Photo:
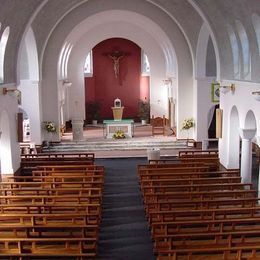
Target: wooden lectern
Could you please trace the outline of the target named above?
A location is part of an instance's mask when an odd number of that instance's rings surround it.
[[[111,107],[112,111],[113,111],[113,115],[114,121],[121,121],[122,119],[123,111],[124,107]]]
[[[123,111],[124,107],[121,106],[121,100],[118,98],[117,97],[114,101],[114,107],[111,107],[111,108],[113,112],[114,121],[121,121],[122,119]]]

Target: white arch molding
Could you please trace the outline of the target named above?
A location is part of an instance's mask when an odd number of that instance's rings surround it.
[[[115,10],[113,11],[107,11],[100,13],[88,18],[75,27],[73,31],[69,34],[65,41],[74,45],[69,58],[68,69],[68,78],[73,84],[74,88],[70,93],[69,107],[71,108],[70,114],[75,117],[75,102],[80,103],[79,108],[84,108],[84,73],[83,69],[86,55],[93,47],[104,40],[115,37],[127,39],[137,44],[146,52],[149,57],[151,72],[151,94],[152,114],[159,115],[168,114],[167,109],[168,98],[164,92],[162,80],[169,76],[176,78],[177,72],[177,60],[174,49],[171,44],[167,36],[158,25],[147,18],[132,12]],[[77,116],[81,115],[81,118],[84,118],[85,109],[76,112]],[[130,23],[128,20],[135,21]],[[108,21],[105,20],[108,16]],[[118,25],[120,22],[120,28]],[[160,105],[158,101],[161,101]]]
[[[246,183],[247,182],[251,182],[252,178],[252,141],[256,134],[256,118],[253,111],[249,110],[246,115],[244,124],[244,128],[240,128],[240,135],[242,139],[241,161],[241,170],[242,182]]]
[[[40,125],[41,118],[40,97],[39,68],[38,55],[35,37],[32,28],[29,28],[26,33],[21,44],[20,51],[20,59],[18,59],[19,76],[19,80],[20,84],[18,88],[22,93],[22,107],[27,113],[29,117],[30,121],[30,135],[31,141],[37,144],[41,144],[41,123]],[[31,97],[35,97],[32,99]]]
[[[83,119],[85,115],[83,85],[84,87],[83,74],[84,58],[89,51],[98,43],[109,38],[119,37],[133,41],[143,49],[147,54],[151,63],[151,97],[152,113],[160,115],[165,114],[168,107],[166,102],[167,98],[163,92],[163,79],[168,76],[172,76],[174,87],[180,86],[177,92],[177,99],[181,99],[183,102],[177,102],[177,135],[180,134],[180,123],[184,118],[193,117],[193,67],[191,54],[187,43],[183,35],[177,25],[173,22],[171,28],[161,28],[155,22],[143,15],[128,11],[116,10],[105,11],[90,16],[78,24],[74,21],[80,20],[74,16],[78,13],[82,16],[81,10],[77,10],[78,12],[72,12],[61,21],[56,27],[52,34],[46,47],[42,62],[43,72],[42,91],[43,89],[43,120],[51,120],[60,125],[59,101],[58,92],[53,89],[60,85],[58,63],[62,47],[66,41],[74,46],[70,54],[68,66],[68,79],[72,84],[72,88],[68,92],[70,115],[75,109],[75,100],[80,109],[76,114]],[[171,34],[171,41],[168,39],[167,34]],[[169,66],[167,60],[173,60]]]

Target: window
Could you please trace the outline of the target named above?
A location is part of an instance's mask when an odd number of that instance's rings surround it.
[[[92,49],[88,54],[85,61],[84,67],[84,71],[85,77],[92,77],[93,73],[93,58]]]
[[[242,73],[241,74],[242,78],[247,80],[251,79],[251,58],[249,44],[248,36],[247,35],[244,27],[240,21],[238,20],[236,20],[236,25],[237,31],[239,38],[242,50],[243,69]]]
[[[252,17],[252,21],[254,28],[257,40],[259,54],[260,56],[260,18],[257,14],[253,14]]]
[[[231,46],[233,59],[234,69],[234,77],[235,79],[239,79],[240,77],[240,69],[239,52],[239,48],[237,38],[231,26],[229,24],[228,27],[228,32]]]
[[[148,58],[144,51],[142,51],[142,59],[141,57],[142,65],[142,75],[150,75],[150,66]]]

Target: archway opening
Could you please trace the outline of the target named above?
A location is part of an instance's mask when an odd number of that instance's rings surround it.
[[[229,131],[228,156],[228,168],[236,168],[236,169],[240,168],[239,163],[240,165],[240,144],[239,125],[239,116],[237,108],[235,106],[231,109],[229,125],[230,123]]]

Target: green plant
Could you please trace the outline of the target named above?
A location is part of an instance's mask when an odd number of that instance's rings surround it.
[[[126,138],[126,137],[123,131],[122,130],[118,130],[113,134],[113,138],[116,139],[122,139]]]
[[[101,105],[100,102],[96,101],[91,101],[87,103],[86,108],[86,112],[88,116],[89,119],[92,120],[99,120],[100,116]]]
[[[140,119],[145,120],[149,120],[150,118],[150,103],[146,101],[142,100],[140,100],[138,104],[138,117],[139,115]]]
[[[184,119],[184,120],[182,124],[182,128],[180,129],[184,130],[188,130],[196,125],[195,124],[195,123],[193,118],[188,118],[190,119]]]
[[[55,123],[51,121],[44,121],[43,124],[43,128],[49,133],[56,133],[57,131],[57,129]]]

